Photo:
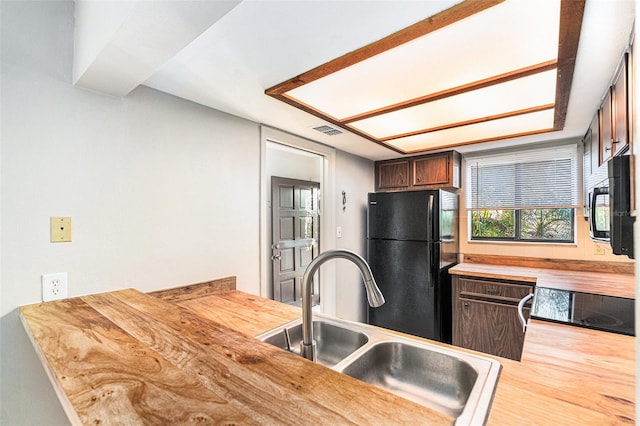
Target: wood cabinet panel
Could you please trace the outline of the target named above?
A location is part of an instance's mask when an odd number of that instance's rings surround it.
[[[405,188],[409,187],[409,181],[410,165],[408,160],[403,160],[399,161],[383,162],[377,164],[376,171],[376,181],[378,189],[388,189]]]
[[[423,158],[417,159],[413,161],[413,186],[436,185],[446,185],[449,181],[449,155],[445,154],[446,155],[435,155]]]
[[[630,144],[631,134],[630,135],[631,123],[630,89],[629,72],[629,54],[625,53],[617,69],[610,87],[606,93],[598,111],[599,119],[599,147],[598,166],[602,165],[615,155],[624,153]]]
[[[527,295],[533,292],[533,285],[529,282],[518,282],[471,278],[460,276],[453,276],[453,344],[462,347],[516,360],[520,360],[524,341],[524,332],[518,316],[517,303]],[[523,312],[528,319],[530,302]]]
[[[457,303],[457,310],[460,316],[458,323],[458,329],[453,332],[459,336],[455,344],[462,347],[520,361],[525,335],[517,315],[517,306],[467,299],[460,299]],[[524,309],[525,316],[529,317],[529,309]]]
[[[611,158],[613,154],[613,138],[612,115],[612,93],[610,88],[602,104],[599,112],[600,124],[600,145],[599,149],[600,155],[600,164],[603,164]]]
[[[460,166],[461,158],[459,153],[455,151],[450,151],[441,153],[376,162],[375,170],[376,176],[376,191],[399,191],[444,188],[452,188],[456,189],[460,187]]]
[[[612,94],[612,108],[613,154],[620,151],[623,151],[628,144],[629,137],[628,136],[628,107],[627,64],[627,56],[625,55],[619,69],[611,90]]]
[[[464,278],[460,278],[458,284],[458,290],[463,298],[464,293],[472,293],[480,295],[484,295],[490,297],[494,296],[514,299],[518,301],[527,295],[532,292],[533,287],[531,285],[517,284],[512,284],[482,280]]]
[[[594,174],[600,165],[599,156],[598,154],[599,150],[600,133],[599,122],[599,117],[597,113],[596,113],[590,125],[590,138],[588,141],[590,148],[591,153],[590,174]],[[585,151],[587,148],[585,145]]]

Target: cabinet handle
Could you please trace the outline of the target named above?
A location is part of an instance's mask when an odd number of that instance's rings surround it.
[[[469,308],[469,303],[465,302],[463,305],[464,308],[467,309]]]
[[[534,293],[531,293],[526,296],[522,298],[518,304],[518,313],[520,321],[523,327],[523,333],[527,332],[526,331],[526,320],[523,313],[523,308],[525,303],[530,299],[534,297]]]
[[[419,177],[415,180],[417,180],[417,182],[421,182],[423,180]]]

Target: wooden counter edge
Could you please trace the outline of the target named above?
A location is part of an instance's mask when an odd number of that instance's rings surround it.
[[[468,276],[480,278],[490,278],[506,280],[521,281],[536,283],[538,277],[532,274],[514,273],[499,272],[473,269],[479,264],[471,264],[474,266],[467,268],[464,263],[455,266],[449,270],[449,274],[455,275]]]
[[[53,370],[45,354],[37,340],[33,334],[28,322],[24,315],[24,310],[33,308],[39,304],[33,304],[19,307],[19,317],[24,329],[49,380],[59,400],[64,411],[72,425],[81,425],[82,423],[77,413],[63,388],[61,383],[58,377]]]
[[[558,259],[531,257],[497,255],[475,254],[464,254],[463,259],[463,263],[485,264],[492,265],[523,267],[541,269],[553,269],[579,271],[583,272],[587,270],[593,272],[634,275],[635,271],[635,263],[632,261],[621,262],[601,261],[596,261],[572,259]]]
[[[171,288],[149,292],[146,294],[171,302],[176,302],[194,299],[196,298],[224,293],[234,290],[236,290],[236,276],[230,276],[223,278],[197,283],[179,286]]]

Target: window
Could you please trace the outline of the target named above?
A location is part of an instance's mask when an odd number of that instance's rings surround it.
[[[575,208],[578,204],[577,145],[566,145],[515,151],[507,153],[478,155],[465,157],[466,163],[466,181],[465,185],[466,201],[470,223],[471,240],[526,241],[570,243],[574,241]]]

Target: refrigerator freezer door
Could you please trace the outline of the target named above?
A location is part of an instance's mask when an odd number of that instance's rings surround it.
[[[439,220],[439,191],[419,191],[388,193],[369,193],[369,202],[368,239],[386,239],[420,241],[439,241],[439,233],[440,229]],[[434,209],[429,216],[430,198]],[[429,217],[433,219],[429,230],[427,226]]]
[[[435,340],[442,340],[440,303],[436,301],[440,298],[439,277],[439,243],[431,243],[412,241],[382,240],[368,240],[369,261],[374,277],[386,300],[385,304],[378,308],[369,308],[369,323],[378,326]]]

